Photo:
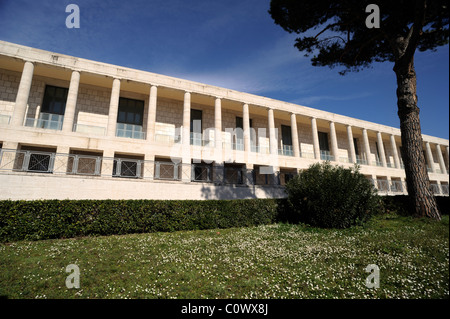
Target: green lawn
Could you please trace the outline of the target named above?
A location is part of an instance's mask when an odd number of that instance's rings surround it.
[[[449,216],[444,216],[441,222],[393,216],[389,217],[377,217],[363,227],[355,227],[345,230],[325,230],[299,225],[278,224],[258,227],[127,235],[121,236],[95,237],[0,244],[0,296],[11,298],[449,298]],[[368,275],[364,270],[368,264],[377,264],[380,269],[380,289],[366,288],[365,282]],[[65,283],[67,275],[66,266],[70,264],[76,264],[80,270],[80,289],[68,289]]]

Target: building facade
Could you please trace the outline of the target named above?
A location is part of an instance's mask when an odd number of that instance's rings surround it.
[[[0,41],[0,199],[222,199],[284,197],[284,184],[301,170],[321,160],[348,167],[359,164],[361,173],[371,179],[381,194],[406,194],[405,174],[401,157],[401,141],[399,129],[254,95],[166,76],[59,54]],[[423,148],[433,189],[436,195],[449,195],[449,140],[423,135]]]

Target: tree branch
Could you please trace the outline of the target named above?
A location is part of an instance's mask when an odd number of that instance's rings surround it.
[[[425,23],[425,19],[427,6],[427,0],[418,0],[416,3],[416,14],[414,22],[410,29],[407,37],[404,41],[405,45],[405,49],[402,57],[401,58],[408,62],[412,61],[415,52],[418,46],[420,41],[420,37],[422,34],[422,29]]]
[[[314,37],[316,39],[327,30],[335,26],[342,25],[344,24],[338,23],[332,23],[334,24],[330,24],[327,26]]]

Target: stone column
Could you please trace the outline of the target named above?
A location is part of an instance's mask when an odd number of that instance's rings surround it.
[[[442,174],[447,174],[447,172],[444,160],[442,153],[441,148],[439,144],[436,144],[436,151],[438,155],[439,163]]]
[[[436,182],[437,186],[437,191],[436,195],[438,195],[442,194],[442,188],[441,183],[438,179]]]
[[[320,160],[320,149],[318,133],[317,127],[317,123],[316,118],[312,117],[311,120],[312,132],[313,142],[314,152],[314,156],[316,160]]]
[[[268,111],[268,115],[269,135],[270,154],[275,155],[277,155],[278,151],[277,139],[275,130],[275,126],[273,109],[269,107]]]
[[[116,135],[116,128],[118,111],[120,94],[120,86],[121,84],[120,79],[115,78],[113,81],[111,95],[110,99],[109,114],[108,118],[107,135],[109,137],[115,137]]]
[[[191,93],[189,92],[185,92],[184,96],[183,113],[183,122],[182,139],[182,143],[189,146],[190,144],[190,123],[191,103]]]
[[[254,164],[247,163],[244,165],[243,174],[244,184],[249,185],[249,186],[254,184],[253,175]]]
[[[300,157],[299,141],[298,137],[297,120],[296,115],[295,113],[291,113],[291,133],[292,137],[293,149],[294,157]]]
[[[145,154],[144,157],[144,161],[145,161],[143,165],[144,165],[142,173],[141,173],[143,178],[154,180],[155,178],[155,158],[154,154]]]
[[[337,138],[335,128],[335,123],[332,121],[330,121],[330,130],[331,144],[331,148],[332,154],[334,157],[334,161],[338,162],[339,160],[338,147],[337,142]]]
[[[395,138],[394,134],[393,136],[392,134],[390,137],[392,151],[395,165],[396,168],[399,169],[401,168],[399,156],[397,149]]]
[[[17,153],[16,153],[19,147],[19,143],[17,142],[12,142],[4,141],[2,145],[2,155],[0,158],[0,169],[3,170],[13,170],[16,158]]]
[[[364,149],[366,157],[367,165],[371,165],[370,154],[370,147],[367,130],[364,128],[363,127],[362,132],[364,144]]]
[[[215,122],[214,145],[216,153],[215,159],[216,158],[216,163],[221,163],[223,159],[222,158],[223,145],[222,140],[222,118],[221,103],[221,99],[216,97],[215,102],[215,107],[214,112]]]
[[[244,151],[248,153],[251,152],[250,135],[250,123],[249,112],[249,108],[248,104],[243,104],[243,129],[244,147]]]
[[[183,117],[182,140],[182,163],[181,174],[182,174],[181,178],[183,182],[191,182],[191,166],[190,143],[190,126],[191,104],[191,93],[186,91],[184,94],[183,111]]]
[[[446,146],[445,151],[446,149],[447,164],[447,168],[449,164],[449,158],[450,160],[449,155],[449,146]]]
[[[77,71],[73,71],[71,77],[67,98],[62,129],[62,131],[67,132],[73,132],[73,127],[76,108],[78,92],[80,79],[80,73]]]
[[[381,159],[382,165],[383,167],[387,167],[387,163],[385,154],[383,141],[382,138],[381,132],[377,132],[377,136],[378,148],[379,155]]]
[[[430,171],[431,173],[435,173],[435,170],[434,161],[431,149],[430,144],[429,142],[426,142],[426,154],[428,162],[428,167],[429,165]]]
[[[147,122],[147,140],[154,142],[155,138],[155,126],[156,122],[157,100],[157,86],[153,85],[150,87],[149,98],[149,104]]]
[[[352,126],[351,125],[347,125],[347,132],[349,145],[350,151],[350,157],[351,163],[355,163],[357,162],[355,148],[354,143],[352,130]]]
[[[108,149],[103,151],[101,169],[101,176],[108,177],[112,177],[114,160],[115,153],[113,149]]]
[[[24,122],[24,119],[28,102],[29,95],[31,87],[34,69],[34,65],[32,62],[26,61],[23,70],[16,98],[14,110],[11,122],[11,125],[16,126],[22,126]]]
[[[57,155],[55,157],[53,165],[53,173],[56,174],[66,174],[67,172],[70,149],[70,147],[68,146],[61,146],[61,145],[57,147],[56,151]],[[76,173],[75,161],[72,164],[72,172]]]

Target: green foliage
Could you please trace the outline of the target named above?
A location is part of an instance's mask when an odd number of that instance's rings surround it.
[[[383,211],[387,214],[396,214],[402,216],[414,216],[414,210],[411,205],[408,195],[397,195],[395,196],[385,196],[382,198],[383,206]],[[449,196],[436,196],[435,199],[440,212],[443,215],[449,215],[450,205],[450,200]]]
[[[160,200],[70,200],[0,201],[0,242],[8,242],[22,240],[39,240],[57,238],[66,238],[82,236],[117,235],[136,233],[169,232],[184,230],[197,230],[265,225],[277,222],[298,222],[308,215],[302,206],[296,206],[294,198],[284,199],[215,200],[204,201]],[[349,198],[345,198],[347,190],[334,191],[323,187],[323,203],[336,205],[332,214],[326,212],[321,216],[315,216],[314,221],[331,221],[347,226],[366,219],[377,210],[373,208],[366,214],[344,214],[346,208],[350,212],[357,207],[362,207],[365,202],[356,205],[354,193]],[[383,211],[389,214],[408,215],[407,196],[384,196],[382,200]],[[365,187],[350,179],[338,182],[330,177],[336,187],[348,187],[342,183],[359,185],[359,190]],[[293,193],[297,194],[300,179],[296,178],[286,186]],[[448,205],[449,197],[437,197],[442,212]],[[306,206],[316,207],[316,203],[311,197]],[[365,201],[375,205],[377,196]],[[314,190],[322,190],[321,186]]]
[[[422,1],[399,0],[357,1],[346,0],[336,1],[327,1],[305,0],[300,1],[284,0],[271,0],[269,12],[275,23],[291,34],[292,32],[302,35],[296,39],[295,46],[307,56],[312,56],[311,61],[314,66],[344,66],[345,70],[341,74],[351,71],[357,71],[371,66],[374,62],[397,61],[400,57],[399,52],[409,46],[413,53],[417,48],[421,51],[434,50],[438,47],[448,44],[449,34],[449,7],[446,0]],[[366,7],[373,3],[379,6],[381,13],[381,28],[368,28],[365,21],[370,13],[366,13]],[[411,37],[410,31],[414,33]]]
[[[360,174],[357,168],[347,169],[340,166],[332,166],[327,162],[314,164],[287,183],[286,188],[288,195],[288,200],[291,207],[291,221],[298,221],[306,223],[312,226],[328,228],[347,228],[353,225],[365,222],[374,214],[380,212],[381,202],[373,186],[370,182],[364,175]]]
[[[105,235],[156,232],[168,232],[182,230],[194,230],[251,226],[274,223],[277,218],[277,199],[252,199],[248,200],[175,201],[152,200],[47,200],[25,201],[0,201],[0,242],[23,240],[36,240],[94,235]]]

